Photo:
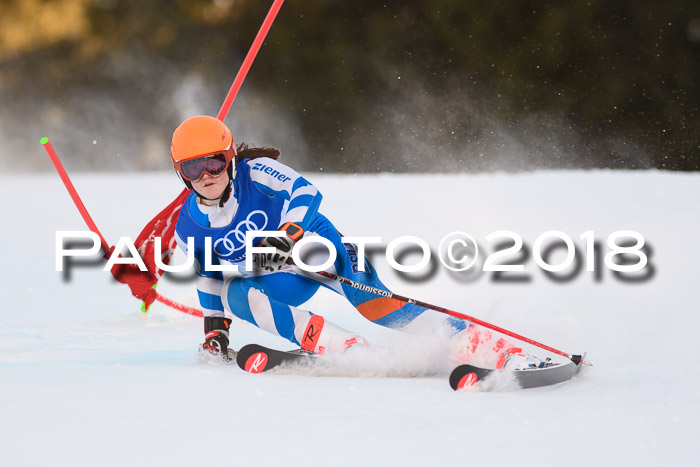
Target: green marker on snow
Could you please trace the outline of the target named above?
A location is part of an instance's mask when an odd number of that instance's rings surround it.
[[[147,303],[143,302],[141,307],[141,311],[145,313],[147,313],[150,307],[150,304],[149,307],[146,307],[146,304]],[[157,283],[152,286],[152,289],[156,290]]]

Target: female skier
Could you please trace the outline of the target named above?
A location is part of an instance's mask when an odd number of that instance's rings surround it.
[[[318,211],[323,196],[312,184],[293,170],[277,161],[281,152],[274,148],[249,148],[244,144],[236,147],[230,129],[222,122],[210,116],[197,116],[184,121],[173,133],[171,152],[173,165],[186,186],[193,190],[184,203],[176,227],[176,239],[183,248],[192,237],[196,268],[198,297],[204,312],[204,351],[227,358],[229,339],[228,331],[234,315],[270,333],[281,336],[305,350],[316,353],[341,353],[353,345],[369,345],[361,336],[332,324],[319,315],[298,308],[323,285],[342,295],[365,317],[375,323],[393,328],[404,327],[427,309],[393,299],[381,297],[315,275],[311,277],[289,261],[295,243],[304,237],[319,236],[329,240],[337,250],[337,257],[329,271],[361,283],[386,290],[371,265],[365,261],[365,273],[358,269],[356,246],[341,242],[341,236],[331,222]],[[283,237],[271,236],[255,240],[255,245],[274,248],[274,253],[254,254],[254,270],[246,272],[246,231],[283,231]],[[464,341],[470,353],[491,337],[469,325]],[[238,266],[239,274],[225,281],[220,266],[227,263]],[[466,328],[466,322],[449,319],[456,332]],[[494,355],[503,355],[508,346],[503,342],[493,348]],[[205,256],[208,248],[212,256]]]

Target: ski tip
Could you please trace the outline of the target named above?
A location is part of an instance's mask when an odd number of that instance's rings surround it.
[[[269,357],[265,351],[265,348],[256,344],[247,344],[240,348],[236,357],[236,362],[241,369],[247,372],[254,373],[259,373],[264,370],[268,363]]]
[[[457,383],[454,390],[458,391],[462,391],[467,390],[474,387],[478,381],[478,377],[475,372],[471,372],[461,377]]]
[[[450,375],[449,382],[452,389],[456,391],[469,391],[473,389],[479,381],[481,381],[492,372],[488,370],[470,365],[466,364],[465,365],[461,365],[454,369]]]
[[[269,358],[266,352],[256,352],[245,359],[245,362],[243,362],[243,369],[247,372],[255,374],[261,373],[267,365]]]

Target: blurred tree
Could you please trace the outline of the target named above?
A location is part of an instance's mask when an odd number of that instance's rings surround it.
[[[497,2],[453,0],[354,0],[287,0],[251,71],[229,121],[236,133],[293,150],[302,169],[340,171],[508,170],[584,167],[700,169],[700,5],[696,0],[623,2],[606,0]],[[2,126],[24,128],[38,113],[49,128],[62,129],[79,126],[112,141],[108,149],[117,153],[127,134],[131,144],[122,154],[158,153],[113,166],[163,168],[170,131],[191,112],[216,112],[271,3],[251,0],[51,0],[0,1],[0,103],[13,117]],[[86,167],[100,166],[99,153],[92,148],[91,156],[82,158]],[[74,145],[75,153],[87,153],[92,135]]]

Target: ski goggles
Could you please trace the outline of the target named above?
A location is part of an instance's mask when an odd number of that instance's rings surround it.
[[[233,157],[228,157],[229,150],[227,153],[219,153],[174,163],[176,170],[186,179],[191,182],[197,182],[203,177],[205,173],[214,177],[219,175],[226,170]],[[232,155],[234,151],[229,151]]]

